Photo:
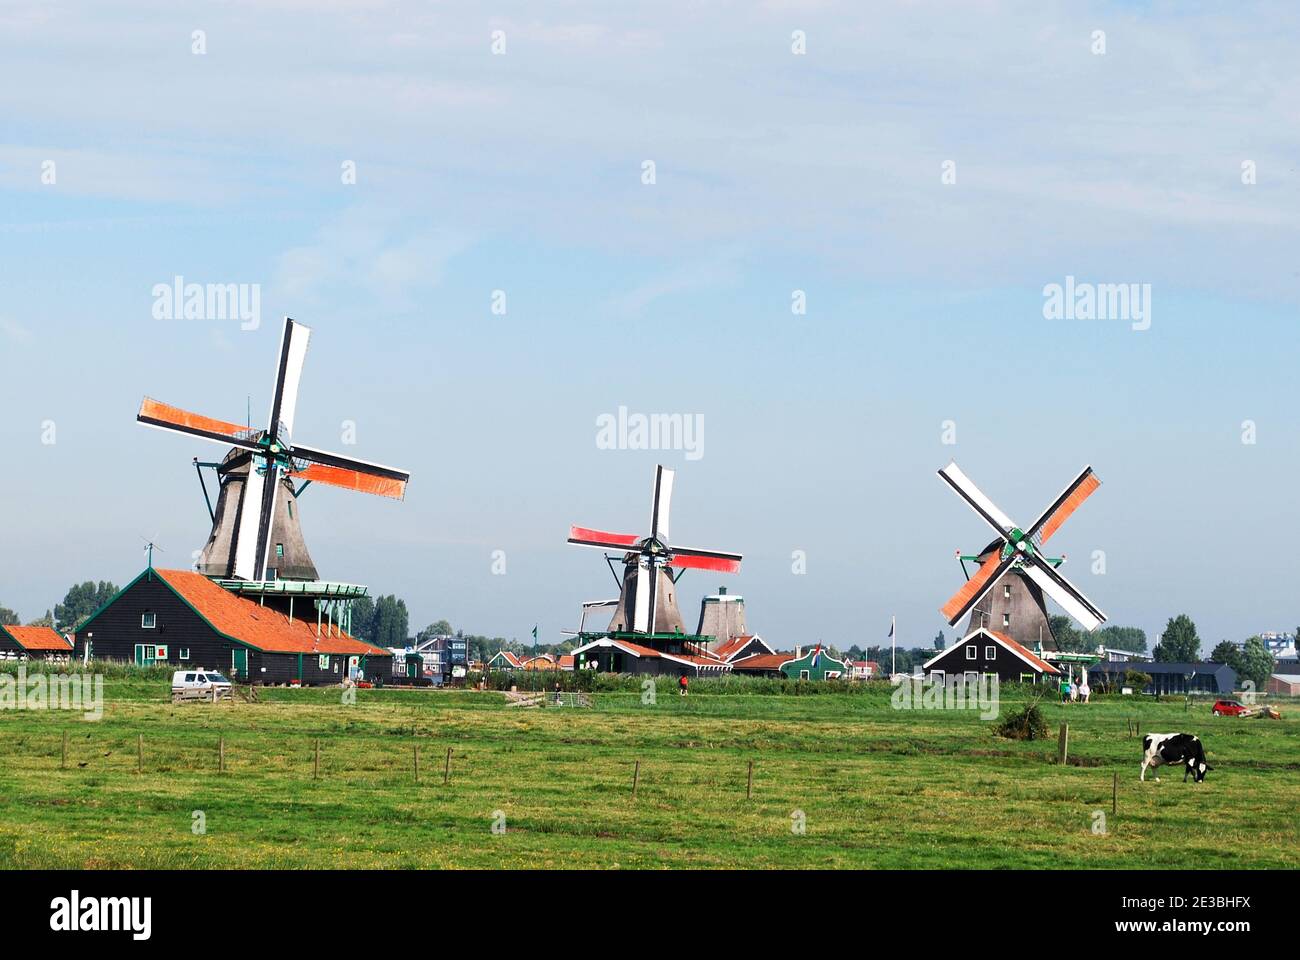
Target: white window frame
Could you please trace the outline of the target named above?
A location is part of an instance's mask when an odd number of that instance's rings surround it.
[[[978,659],[978,644],[967,644],[965,650],[965,659],[973,661]]]
[[[996,659],[997,649],[997,645],[986,645],[985,650],[985,659],[990,661]]]
[[[143,611],[141,617],[141,629],[156,629],[156,613],[152,611]]]
[[[186,661],[190,659],[190,648],[178,648],[178,660],[182,661]]]
[[[1005,628],[1009,628],[1010,624],[1010,612],[1004,612],[1002,616],[1002,626]]]

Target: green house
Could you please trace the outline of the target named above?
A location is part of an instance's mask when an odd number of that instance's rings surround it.
[[[825,647],[818,653],[816,645],[801,656],[789,660],[781,665],[780,669],[783,674],[791,679],[820,680],[843,678],[848,677],[848,668],[846,663],[829,655]],[[813,664],[815,654],[817,663]]]

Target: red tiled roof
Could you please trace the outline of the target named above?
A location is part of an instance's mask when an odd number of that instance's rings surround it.
[[[573,669],[574,667],[575,659],[573,655],[561,655],[559,659],[559,665],[560,669]]]
[[[751,669],[766,670],[777,670],[784,664],[794,659],[790,654],[756,654],[732,662],[733,668],[739,670]]]
[[[29,651],[44,651],[69,652],[73,646],[61,635],[48,626],[0,626],[0,630],[6,633],[22,648]]]
[[[751,635],[744,635],[734,637],[717,647],[713,652],[718,657],[725,660],[751,642],[753,638]]]
[[[266,652],[283,653],[368,655],[388,656],[389,652],[335,630],[334,636],[317,635],[315,625],[300,619],[291,620],[283,613],[230,593],[203,575],[189,571],[154,569],[156,573],[219,632],[230,638]]]
[[[1021,655],[1040,670],[1046,673],[1059,674],[1058,670],[1007,635],[999,632],[989,630],[986,631],[1008,647]]]

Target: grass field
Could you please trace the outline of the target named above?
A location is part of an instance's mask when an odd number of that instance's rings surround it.
[[[888,692],[825,696],[662,695],[649,707],[635,694],[596,694],[592,709],[518,709],[497,693],[358,691],[356,705],[342,705],[339,690],[262,690],[258,702],[171,705],[165,680],[109,678],[101,722],[55,711],[0,711],[0,866],[11,868],[374,867],[642,868],[1059,867],[1295,868],[1300,865],[1300,723],[1287,703],[1282,721],[1211,719],[1208,706],[1124,698],[1077,706],[1043,704],[1053,735],[1062,719],[1070,723],[1070,764],[1055,764],[1056,741],[1003,741],[974,713],[892,710]],[[1168,768],[1163,783],[1138,783],[1140,742],[1127,736],[1130,717],[1146,732],[1186,731],[1201,734],[1215,768],[1199,787]],[[1119,772],[1118,813],[1111,815],[1112,772]],[[314,741],[320,738],[321,778],[313,781]],[[226,740],[226,773],[218,773],[218,737]],[[413,780],[413,745],[421,749],[421,781]],[[754,760],[753,799],[746,801],[747,763]],[[446,748],[453,748],[450,783],[442,784]],[[192,832],[194,810],[206,817],[206,834]],[[144,772],[137,772],[137,734],[144,737]],[[1094,833],[1094,811],[1105,811],[1106,833]],[[68,768],[60,769],[64,730],[69,734]],[[637,796],[630,795],[635,761],[641,762]],[[504,814],[505,833],[492,832],[496,810]],[[796,810],[804,813],[806,832],[792,830]]]

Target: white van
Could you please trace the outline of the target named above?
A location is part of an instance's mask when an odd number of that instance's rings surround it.
[[[199,669],[174,671],[172,683],[172,702],[179,702],[187,700],[202,700],[215,702],[220,699],[230,699],[232,694],[232,683],[223,675],[214,671]]]

